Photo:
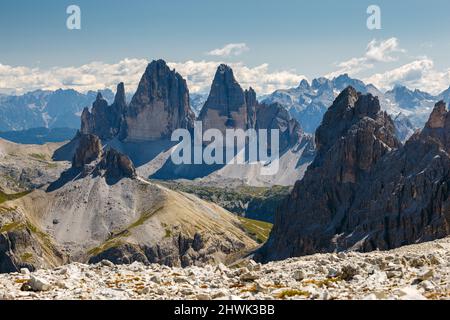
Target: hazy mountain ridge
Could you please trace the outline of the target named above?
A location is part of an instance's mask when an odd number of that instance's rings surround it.
[[[383,92],[371,84],[366,84],[360,80],[351,78],[346,74],[331,79],[323,78],[314,79],[310,85],[307,80],[303,80],[298,87],[289,89],[278,90],[264,98],[263,102],[277,102],[284,106],[290,113],[295,118],[299,121],[306,132],[314,133],[316,128],[320,125],[322,118],[328,108],[341,91],[347,87],[351,86],[361,93],[370,93],[379,98],[382,110],[386,111],[394,118],[401,122],[397,124],[401,132],[400,137],[403,141],[411,135],[414,130],[422,128],[427,120],[429,115],[432,110],[435,103],[440,100],[450,102],[450,88],[436,96],[420,90],[411,90],[401,85],[397,85],[391,90]],[[401,113],[401,117],[397,118]]]
[[[0,131],[12,131],[43,127],[48,128],[79,128],[80,118],[81,113],[84,107],[91,105],[97,96],[97,92],[90,91],[85,94],[80,93],[72,89],[61,89],[54,91],[49,91],[37,90],[17,96],[9,96],[5,95],[0,97]],[[110,89],[100,91],[108,101],[112,101],[114,94]]]

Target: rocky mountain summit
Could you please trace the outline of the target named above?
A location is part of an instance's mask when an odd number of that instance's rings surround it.
[[[413,90],[397,84],[393,89],[383,92],[371,84],[366,84],[360,80],[349,77],[346,73],[331,79],[323,78],[312,79],[311,85],[307,80],[302,80],[298,87],[287,89],[283,89],[277,90],[263,99],[263,103],[270,103],[277,102],[289,111],[292,116],[301,123],[305,131],[313,134],[320,124],[323,116],[336,97],[347,87],[351,86],[359,92],[365,94],[370,93],[379,98],[380,103],[382,110],[387,112],[394,120],[397,130],[399,139],[404,142],[413,134],[416,129],[422,129],[427,119],[429,114],[432,110],[435,102],[439,100],[450,102],[448,90],[436,96],[417,89]]]
[[[249,117],[246,97],[241,87],[235,78],[232,69],[226,65],[222,64],[218,68],[215,75],[208,98],[199,115],[199,120],[202,121],[204,130],[212,128],[218,129],[225,133],[225,128],[248,129],[250,120]]]
[[[81,117],[81,133],[86,134],[95,134],[103,140],[110,139],[118,135],[123,121],[123,117],[127,107],[124,84],[120,83],[117,87],[116,96],[115,94],[114,102],[109,106],[107,101],[102,96],[99,92],[90,112],[88,108],[84,108]]]
[[[186,82],[180,74],[169,68],[163,60],[157,60],[150,63],[142,77],[136,92],[133,97],[125,115],[125,139],[129,141],[151,140],[155,140],[163,138],[170,138],[172,131],[179,128],[188,129],[192,129],[195,116],[190,107],[189,97],[189,93]]]
[[[441,102],[437,104],[424,130],[410,138],[404,146],[399,143],[394,134],[393,120],[384,112],[380,112],[379,100],[370,94],[362,95],[351,87],[341,93],[327,112],[321,125],[316,132],[317,156],[307,171],[304,178],[295,185],[292,193],[278,211],[272,233],[261,253],[265,260],[278,259],[321,252],[330,252],[347,250],[368,251],[379,249],[385,250],[413,243],[445,237],[450,233],[449,188],[450,159],[447,143],[449,129],[446,106]]]
[[[211,128],[219,129],[224,134],[226,129],[276,129],[280,130],[280,150],[283,151],[299,143],[304,136],[303,130],[298,122],[290,116],[288,112],[278,103],[267,104],[259,103],[256,96],[256,92],[251,87],[244,91],[234,76],[233,70],[228,66],[223,64],[218,67],[215,75],[208,98],[203,107],[198,120],[202,122],[204,131]]]
[[[188,90],[186,82],[175,70],[171,70],[163,60],[157,60],[150,63],[147,67],[140,81],[138,88],[129,105],[127,105],[123,82],[118,85],[113,104],[109,106],[99,93],[91,111],[85,108],[81,118],[81,132],[85,134],[95,134],[103,140],[109,140],[116,137],[125,141],[149,141],[169,138],[174,130],[179,128],[192,129],[195,116],[190,107]]]
[[[30,300],[41,299],[64,300],[68,299],[95,300],[132,299],[156,300],[165,299],[214,300],[272,300],[276,299],[295,300],[418,300],[450,299],[450,240],[446,239],[417,245],[408,246],[388,252],[359,253],[351,252],[345,253],[319,254],[261,265],[251,260],[245,260],[230,266],[219,264],[215,266],[207,265],[203,267],[191,266],[185,268],[169,267],[153,264],[147,266],[137,262],[130,265],[115,265],[108,261],[101,261],[97,264],[89,265],[74,263],[53,269],[39,270],[30,274],[24,267],[20,273],[0,274],[0,299],[19,299]]]
[[[123,84],[119,84],[114,103],[110,106],[99,94],[90,112],[86,107],[82,115],[81,133],[98,135],[104,145],[110,146],[126,155],[136,164],[137,170],[141,175],[157,179],[208,179],[228,184],[228,180],[239,181],[258,186],[275,185],[291,185],[302,176],[314,153],[314,145],[312,137],[304,133],[299,123],[280,105],[276,103],[266,105],[258,102],[255,91],[251,88],[243,90],[234,76],[233,71],[229,66],[223,64],[218,67],[211,87],[211,91],[196,121],[201,121],[204,131],[212,128],[217,129],[224,134],[227,129],[254,129],[279,130],[280,161],[283,174],[263,178],[259,173],[263,164],[225,164],[209,165],[173,164],[170,158],[171,152],[176,143],[169,140],[172,132],[177,129],[193,129],[195,116],[191,109],[188,89],[185,80],[177,73],[169,68],[163,60],[157,60],[149,64],[133,97],[130,104],[126,105]],[[71,157],[77,146],[77,137],[69,145],[64,148]]]

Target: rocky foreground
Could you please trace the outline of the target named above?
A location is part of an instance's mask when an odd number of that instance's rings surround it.
[[[155,264],[148,266],[138,263],[127,265],[114,265],[107,260],[94,265],[87,265],[76,263],[49,270],[40,270],[31,274],[24,268],[20,273],[0,274],[0,299],[197,299],[201,300],[212,299],[351,299],[398,299],[402,300],[423,299],[450,299],[450,237],[437,241],[409,246],[387,252],[322,254],[273,262],[263,265],[247,259],[234,266],[228,267],[223,265],[202,267],[172,268]]]

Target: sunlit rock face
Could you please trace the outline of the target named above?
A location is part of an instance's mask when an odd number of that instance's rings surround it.
[[[171,70],[162,59],[150,63],[141,79],[137,90],[128,108],[124,117],[124,124],[121,135],[124,140],[129,141],[147,141],[170,138],[173,131],[179,128],[192,129],[195,117],[189,105],[189,93],[186,82],[175,70]]]

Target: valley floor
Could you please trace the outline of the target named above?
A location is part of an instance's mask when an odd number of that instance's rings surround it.
[[[40,270],[30,275],[25,269],[20,273],[0,274],[0,299],[202,299],[384,299],[450,299],[450,238],[409,246],[386,252],[323,254],[285,260],[261,265],[249,260],[243,261],[236,265],[229,267],[223,265],[202,267],[174,268],[158,265],[145,266],[139,263],[116,266],[106,260],[94,265],[85,265],[76,263],[51,270]]]

